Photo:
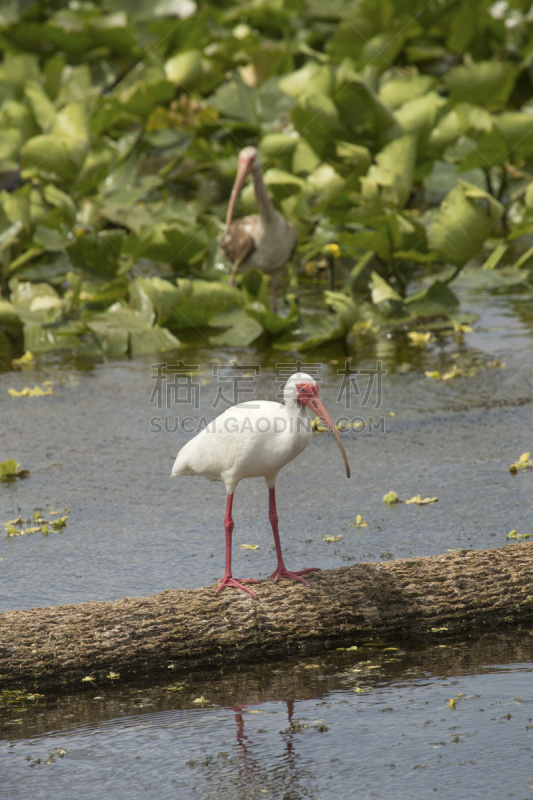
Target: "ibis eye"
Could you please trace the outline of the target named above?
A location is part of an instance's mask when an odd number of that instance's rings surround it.
[[[305,393],[305,388],[302,387],[300,391],[303,393]]]

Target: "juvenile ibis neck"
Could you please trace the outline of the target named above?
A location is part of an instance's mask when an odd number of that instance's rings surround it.
[[[252,174],[256,199],[260,218],[266,223],[267,223],[273,219],[276,213],[273,205],[268,195],[267,188],[264,181],[261,167],[257,166],[253,170]]]

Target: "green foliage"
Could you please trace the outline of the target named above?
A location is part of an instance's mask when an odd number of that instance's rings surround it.
[[[195,10],[193,2],[151,4],[114,0],[111,9],[96,3],[11,3],[0,15],[0,327],[0,337],[36,353],[63,348],[90,355],[123,356],[178,348],[177,331],[204,328],[214,345],[270,344],[279,349],[312,349],[360,330],[449,323],[458,306],[449,282],[491,240],[492,255],[484,257],[486,269],[495,274],[505,262],[513,240],[533,233],[533,109],[531,79],[533,23],[525,5],[463,0],[427,4],[421,0],[357,0],[326,8],[316,0],[286,0],[235,4],[210,0]],[[291,220],[300,233],[290,292],[282,316],[271,311],[268,279],[259,273],[240,276],[237,287],[230,287],[217,247],[240,148],[258,145],[268,189],[278,210]],[[299,305],[296,272],[325,264],[347,278],[343,291],[326,292],[322,309],[311,312]],[[246,186],[239,201],[242,213],[256,213],[252,187]],[[530,256],[526,254],[515,266],[526,274]],[[322,248],[337,244],[339,260]]]

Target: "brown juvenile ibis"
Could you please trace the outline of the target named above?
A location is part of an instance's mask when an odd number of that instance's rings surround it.
[[[225,233],[221,243],[221,249],[233,266],[230,283],[233,284],[238,270],[242,267],[249,269],[256,268],[261,270],[272,277],[272,307],[275,312],[277,308],[277,290],[284,265],[290,260],[297,243],[297,234],[294,226],[276,211],[268,195],[268,191],[263,179],[262,169],[257,149],[253,147],[246,147],[239,154],[237,175],[231,194],[226,220]],[[232,223],[232,218],[236,200],[249,174],[252,176],[259,215],[242,217]]]

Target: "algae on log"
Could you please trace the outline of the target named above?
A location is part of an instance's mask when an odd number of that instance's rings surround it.
[[[168,590],[154,596],[23,611],[10,611],[0,614],[0,686],[23,684],[35,687],[72,686],[88,675],[103,681],[110,671],[124,679],[162,670],[243,663],[295,655],[306,655],[374,637],[390,639],[427,638],[439,630],[449,634],[484,630],[506,625],[530,622],[533,618],[533,544],[521,542],[497,549],[455,552],[445,555],[360,564],[309,574],[309,588],[297,583],[265,581],[254,588],[259,599],[229,588],[216,596],[213,586],[194,590]]]

